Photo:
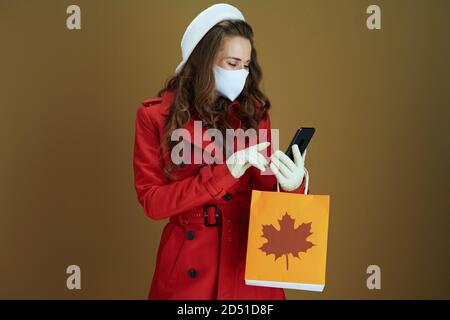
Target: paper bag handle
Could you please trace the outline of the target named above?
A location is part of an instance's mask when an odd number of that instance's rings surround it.
[[[305,180],[305,185],[304,194],[306,195],[308,191],[309,175],[308,171],[305,166],[304,168],[304,172],[306,181]],[[280,192],[279,184],[277,180],[277,192]]]

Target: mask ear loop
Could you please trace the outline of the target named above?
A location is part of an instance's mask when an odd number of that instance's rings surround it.
[[[309,173],[305,166],[304,168],[304,172],[306,181],[305,182],[305,186],[304,193],[306,196],[308,192],[309,178]],[[278,181],[277,182],[277,192],[280,192],[280,189]]]

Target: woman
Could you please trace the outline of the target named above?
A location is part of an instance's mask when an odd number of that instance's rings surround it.
[[[265,190],[277,190],[277,181],[283,191],[304,193],[304,161],[297,147],[293,148],[295,162],[278,150],[272,154],[268,147],[271,140],[270,131],[265,142],[240,148],[232,147],[230,156],[212,151],[209,155],[226,161],[194,163],[192,154],[187,157],[183,154],[184,162],[173,161],[173,150],[178,141],[172,141],[171,136],[175,129],[183,129],[189,134],[185,136],[184,143],[194,150],[194,154],[207,154],[209,141],[193,138],[196,132],[195,121],[201,121],[202,129],[216,129],[225,134],[225,129],[270,129],[269,100],[259,89],[262,73],[253,44],[253,31],[239,10],[227,4],[216,4],[201,12],[187,28],[181,44],[183,60],[176,69],[176,73],[156,97],[145,101],[137,110],[134,157],[135,186],[138,199],[148,217],[157,220],[169,218],[163,230],[158,250],[155,270],[148,299],[285,299],[284,289],[245,285],[244,277],[250,202],[252,189]],[[222,144],[222,150],[230,150],[228,145]],[[262,151],[267,151],[267,158],[262,155]]]

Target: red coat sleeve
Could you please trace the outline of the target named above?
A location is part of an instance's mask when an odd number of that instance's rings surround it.
[[[277,191],[277,181],[275,175],[271,174],[269,175],[265,174],[263,175],[260,170],[252,166],[249,169],[251,173],[252,189],[258,190],[269,191]],[[272,142],[270,129],[271,127],[269,114],[267,113],[266,120],[261,123],[259,128],[267,129],[267,141]],[[305,188],[306,178],[304,176],[302,183],[297,189],[288,192],[295,193],[304,193]],[[272,153],[272,143],[267,150],[267,160],[270,161],[270,157]],[[283,190],[280,185],[280,191],[287,192],[287,191]],[[270,173],[272,171],[267,166],[266,170],[269,170]],[[310,188],[308,188],[307,194],[309,194]],[[259,143],[264,141],[258,141]]]
[[[198,174],[181,180],[169,182],[163,172],[163,163],[159,148],[159,133],[152,119],[146,113],[145,106],[140,106],[136,113],[134,151],[133,155],[134,183],[138,201],[142,206],[146,215],[155,220],[160,220],[207,203],[214,199],[220,199],[238,180],[231,175],[226,164],[209,164],[200,168]]]

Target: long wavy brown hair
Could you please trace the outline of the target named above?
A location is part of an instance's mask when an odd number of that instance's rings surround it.
[[[221,131],[224,137],[227,128],[233,128],[227,121],[227,108],[231,107],[231,102],[226,98],[215,94],[215,79],[213,69],[214,62],[224,37],[240,36],[249,40],[251,44],[251,58],[249,66],[249,73],[243,90],[237,99],[240,105],[236,113],[241,121],[243,130],[251,128],[257,130],[260,120],[265,118],[271,105],[269,99],[259,88],[262,77],[262,71],[257,59],[257,53],[254,47],[252,27],[247,22],[239,20],[224,20],[212,27],[196,46],[180,72],[167,79],[163,88],[157,94],[160,98],[166,90],[174,90],[174,97],[161,140],[161,152],[170,152],[177,141],[171,141],[172,130],[183,127],[190,119],[192,115],[198,116],[206,128],[215,128]],[[164,167],[164,173],[168,176],[173,176],[172,172],[176,165],[171,162]],[[261,108],[255,108],[259,101]]]

